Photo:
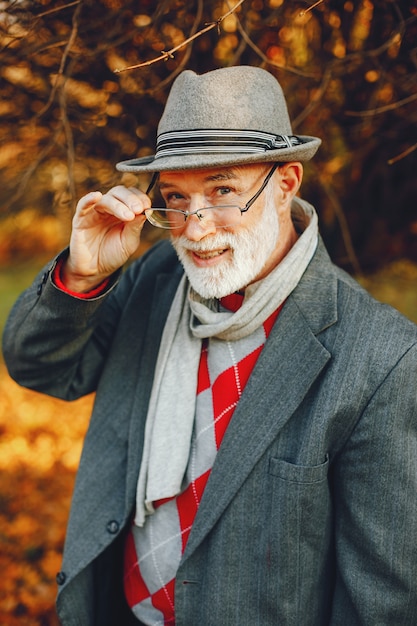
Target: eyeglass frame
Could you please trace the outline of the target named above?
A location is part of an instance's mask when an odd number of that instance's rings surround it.
[[[278,167],[283,164],[279,162],[275,162],[266,176],[261,186],[251,199],[247,202],[243,208],[236,205],[224,205],[225,207],[234,206],[239,209],[242,214],[249,210],[264,190]],[[164,206],[164,210],[184,214],[184,223],[190,217],[194,215],[201,221],[203,215],[199,215],[199,211],[206,209],[221,209],[222,205],[214,206],[203,207],[194,211],[190,212],[179,209],[169,209]],[[159,175],[159,172],[155,172],[146,191],[147,196],[153,188]],[[145,215],[148,222],[153,226],[164,229],[164,226],[157,226],[152,222],[149,219],[146,214],[146,211],[154,209],[151,207],[145,210]],[[166,230],[170,230],[168,227]]]

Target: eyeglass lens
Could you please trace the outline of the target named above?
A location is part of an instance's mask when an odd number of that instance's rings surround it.
[[[145,210],[145,214],[150,223],[160,228],[171,229],[183,228],[186,220],[191,216],[195,215],[200,220],[208,219],[214,221],[217,227],[223,228],[227,226],[232,226],[239,222],[241,218],[241,210],[239,206],[235,205],[223,205],[225,206],[208,207],[204,207],[194,212],[190,213],[186,211],[162,208],[153,208]]]

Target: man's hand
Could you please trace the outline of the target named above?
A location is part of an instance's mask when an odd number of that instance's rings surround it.
[[[62,278],[67,288],[78,293],[89,291],[122,266],[138,248],[140,240],[140,234],[145,221],[144,209],[151,207],[151,201],[145,194],[134,188],[127,188],[117,185],[104,195],[99,192],[92,192],[81,198],[77,205],[73,221],[69,256],[63,270]]]

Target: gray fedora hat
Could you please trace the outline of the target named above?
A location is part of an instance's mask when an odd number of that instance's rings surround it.
[[[174,82],[158,127],[156,154],[150,156],[119,162],[116,166],[119,171],[140,172],[153,172],[197,169],[238,164],[270,162],[306,161],[312,158],[321,143],[319,138],[301,135],[293,135],[284,94],[278,81],[267,71],[257,67],[245,66],[233,66],[212,71],[199,75],[189,70],[183,71]]]

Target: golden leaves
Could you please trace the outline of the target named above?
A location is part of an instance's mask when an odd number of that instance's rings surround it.
[[[41,623],[47,626],[57,626],[54,608],[56,590],[55,577],[61,566],[61,555],[73,483],[92,401],[91,397],[69,404],[21,388],[9,378],[2,364],[0,370],[0,486],[0,566],[2,573],[2,583],[0,587],[0,623],[4,626],[37,626]]]

